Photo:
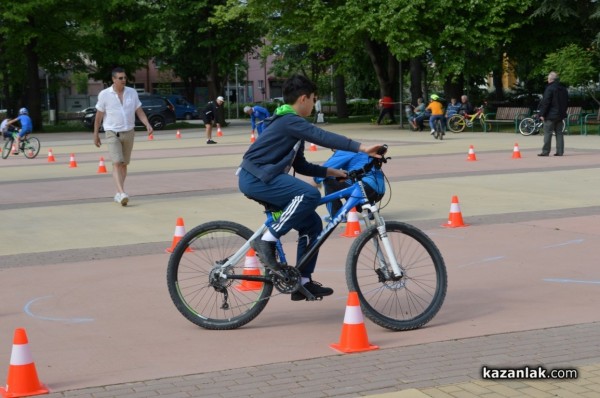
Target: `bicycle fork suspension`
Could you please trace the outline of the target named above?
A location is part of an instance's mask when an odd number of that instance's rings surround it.
[[[383,249],[379,243],[378,239],[376,237],[372,239],[377,259],[379,263],[379,270],[384,273],[385,279],[390,279],[390,276],[387,271],[387,265],[390,265],[394,274],[394,279],[402,278],[404,274],[400,266],[396,260],[395,254],[389,238],[387,234],[385,222],[379,213],[377,207],[374,205],[364,205],[363,208],[369,209],[374,216],[376,228],[383,247]]]

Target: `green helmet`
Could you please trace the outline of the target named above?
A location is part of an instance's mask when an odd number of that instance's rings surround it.
[[[433,94],[429,97],[433,100],[437,100],[435,101],[439,100],[440,97],[436,94]]]

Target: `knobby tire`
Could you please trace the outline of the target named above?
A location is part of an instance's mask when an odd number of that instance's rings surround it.
[[[393,272],[388,263],[379,234],[375,226],[369,228],[356,238],[350,249],[346,264],[346,278],[349,291],[357,291],[364,315],[375,323],[385,328],[396,331],[410,330],[419,328],[431,321],[440,309],[445,299],[447,288],[447,271],[441,254],[432,240],[418,228],[405,223],[392,221],[386,223],[386,230],[397,261],[404,273],[404,277],[399,281],[383,280],[376,272],[379,267],[381,258],[385,258],[389,274]]]
[[[197,226],[184,235],[171,254],[167,269],[167,283],[170,296],[177,309],[187,319],[193,323],[206,329],[219,330],[236,329],[248,323],[261,313],[267,304],[273,289],[272,283],[252,282],[255,289],[244,289],[243,283],[249,281],[226,279],[218,286],[227,290],[229,308],[223,308],[224,292],[218,290],[210,280],[211,272],[216,264],[222,264],[250,239],[253,233],[250,229],[240,224],[227,221],[214,221]],[[244,273],[245,256],[225,272],[239,275]],[[263,276],[265,269],[256,257],[256,266]]]

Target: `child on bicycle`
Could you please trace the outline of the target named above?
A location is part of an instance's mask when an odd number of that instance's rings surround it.
[[[441,120],[442,124],[445,124],[444,108],[440,98],[437,94],[432,94],[430,97],[430,103],[426,109],[431,111],[431,115],[429,119],[429,122],[431,130],[431,135],[435,134],[435,123],[437,119]]]
[[[256,250],[260,260],[265,266],[275,270],[281,269],[276,259],[276,240],[292,229],[298,230],[299,236],[296,259],[301,259],[323,228],[322,220],[315,210],[319,203],[321,196],[319,190],[307,182],[298,179],[288,173],[292,167],[300,174],[315,177],[347,177],[346,171],[309,163],[304,156],[305,141],[326,147],[356,152],[363,152],[375,157],[380,157],[377,153],[381,145],[367,146],[346,137],[323,130],[307,121],[313,110],[316,88],[314,83],[302,75],[294,75],[285,81],[283,85],[284,104],[276,109],[273,116],[265,120],[266,128],[243,156],[243,160],[238,171],[240,191],[250,198],[269,203],[284,210],[276,222],[270,225],[264,235],[251,242],[251,246]],[[323,297],[333,294],[333,289],[325,287],[311,279],[316,265],[317,254],[306,265],[301,273],[301,283],[314,297]],[[295,291],[290,298],[294,301],[305,300],[304,294]]]
[[[369,156],[364,153],[357,153],[341,150],[336,150],[334,154],[321,166],[350,171],[350,170],[356,170],[361,168],[369,163]],[[374,168],[363,177],[362,181],[369,200],[376,202],[380,200],[385,193],[385,182],[383,173],[380,169]],[[334,178],[314,177],[315,184],[323,184],[325,196],[351,186],[351,181],[340,181]],[[331,218],[340,210],[343,205],[342,200],[336,200],[326,204]]]
[[[4,119],[0,125],[0,132],[1,132],[4,139],[5,140],[11,138],[12,138],[12,132],[17,130],[14,126],[7,124],[10,120],[10,118],[8,117]]]
[[[16,136],[15,141],[16,141],[14,145],[15,150],[12,155],[18,155],[19,151],[20,139],[26,135],[32,132],[33,125],[31,119],[28,114],[28,109],[24,107],[19,110],[19,115],[18,117],[7,122],[8,125],[11,125],[16,122],[20,123],[21,128],[18,135]]]

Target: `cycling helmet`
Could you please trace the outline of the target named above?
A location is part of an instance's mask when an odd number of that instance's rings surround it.
[[[28,115],[28,109],[23,107],[24,108],[20,108],[19,113],[19,115]]]
[[[249,106],[245,106],[243,110],[245,114],[246,113],[247,113],[251,111],[253,109]]]
[[[437,100],[435,101],[439,100],[440,97],[436,94],[433,94],[429,97],[433,100]]]

